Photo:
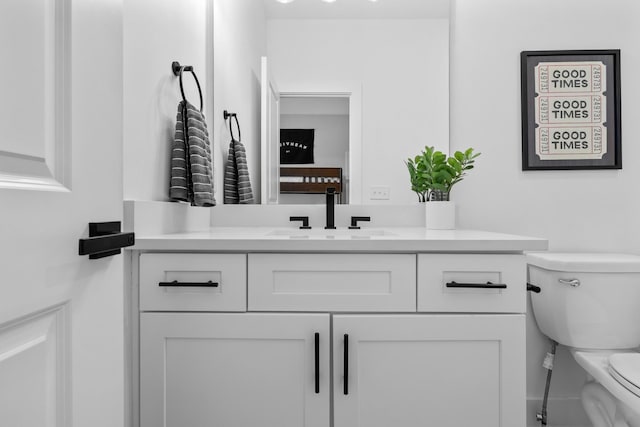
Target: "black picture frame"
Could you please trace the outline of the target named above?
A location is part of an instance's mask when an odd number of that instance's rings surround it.
[[[522,153],[522,170],[559,170],[622,169],[621,131],[620,50],[555,50],[551,51],[521,51]]]

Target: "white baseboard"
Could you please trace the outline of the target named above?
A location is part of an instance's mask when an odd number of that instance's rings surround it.
[[[579,398],[553,398],[549,398],[547,409],[547,423],[549,427],[590,427],[592,426],[583,408]],[[536,413],[540,411],[542,407],[542,399],[527,399],[527,427],[538,427],[542,425],[536,421]]]

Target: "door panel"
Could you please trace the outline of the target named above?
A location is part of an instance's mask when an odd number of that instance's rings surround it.
[[[329,345],[329,314],[277,314],[142,313],[141,318],[141,427],[186,427],[208,425],[239,427],[277,426],[282,427],[329,427]],[[315,393],[315,333],[319,333],[319,392]]]
[[[19,0],[5,0],[0,3],[0,16],[5,18],[0,26],[0,52],[7,65],[0,68],[0,84],[5,101],[0,104],[0,135],[0,187],[41,189],[62,191],[70,185],[70,153],[68,100],[70,95],[69,74],[70,57],[69,52],[71,40],[69,36],[70,0],[29,1]]]
[[[380,427],[394,425],[410,427],[429,425],[444,427],[472,426],[489,427],[524,425],[525,394],[524,315],[411,315],[379,316],[335,315],[334,320],[334,406],[336,427]],[[347,395],[344,388],[344,334],[348,335],[347,347],[348,382]]]
[[[8,425],[33,426],[49,426],[64,425],[67,418],[66,401],[65,356],[69,349],[66,335],[67,307],[63,305],[36,315],[13,322],[0,328],[0,377],[4,384],[11,384],[11,388],[7,387],[0,387],[0,420],[10,420]]]
[[[12,330],[24,319],[32,319],[58,307],[66,307],[63,321],[55,320],[55,333],[41,332],[43,342],[26,348],[5,360],[12,368],[0,368],[0,396],[10,395],[15,390],[29,391],[29,415],[12,412],[13,399],[0,399],[0,414],[12,414],[7,418],[0,416],[2,425],[83,426],[104,427],[121,426],[124,422],[124,383],[123,264],[122,255],[93,261],[78,255],[78,239],[88,236],[88,222],[115,221],[122,219],[122,0],[83,1],[79,0],[11,0],[0,5],[0,26],[3,30],[0,54],[7,62],[0,72],[5,104],[11,106],[11,114],[0,116],[0,210],[0,292],[0,330]],[[49,384],[62,374],[61,385],[54,393],[48,388],[41,392],[41,384]],[[59,349],[54,359],[48,350],[50,343]],[[35,416],[23,424],[21,416]]]

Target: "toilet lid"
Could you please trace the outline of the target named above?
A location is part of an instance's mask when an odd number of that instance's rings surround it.
[[[640,397],[640,353],[617,353],[619,354],[614,354],[609,357],[609,371],[614,378],[623,386],[636,395]]]

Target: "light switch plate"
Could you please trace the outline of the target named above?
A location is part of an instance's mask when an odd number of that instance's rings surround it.
[[[389,200],[390,198],[390,187],[388,186],[371,186],[370,188],[369,195],[369,199],[372,200]]]

